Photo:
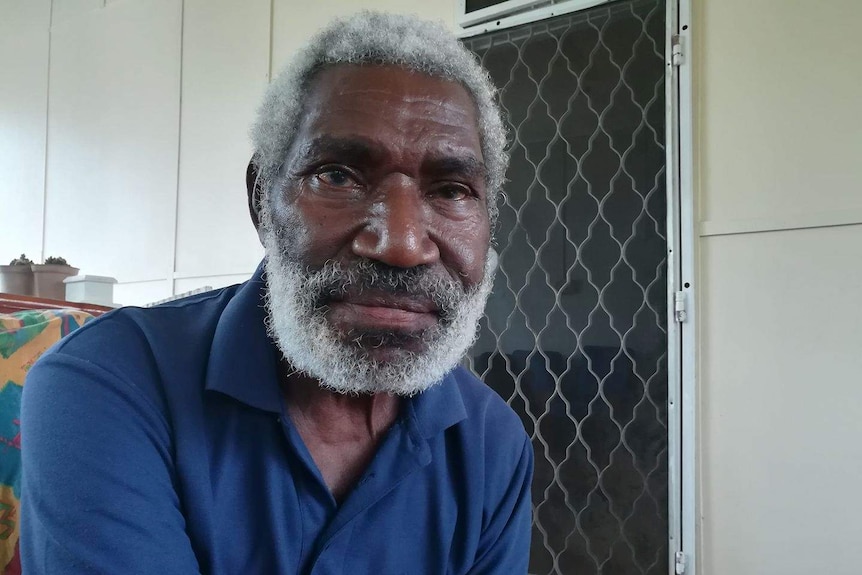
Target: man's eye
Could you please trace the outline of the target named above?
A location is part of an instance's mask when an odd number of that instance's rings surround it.
[[[470,190],[467,186],[460,184],[447,184],[438,186],[434,190],[433,195],[446,200],[455,201],[464,200],[472,195]]]
[[[328,169],[318,172],[314,177],[322,183],[331,187],[340,187],[344,188],[349,187],[353,187],[357,185],[356,179],[347,171],[333,168],[334,169]]]

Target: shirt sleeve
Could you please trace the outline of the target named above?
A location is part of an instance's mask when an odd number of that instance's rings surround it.
[[[31,369],[24,387],[21,420],[22,452],[22,506],[20,547],[23,571],[29,575],[125,574],[191,575],[200,572],[187,532],[174,482],[170,431],[167,421],[153,403],[130,380],[91,362],[59,352],[49,352]]]
[[[527,436],[524,442],[520,457],[505,494],[497,510],[492,515],[482,535],[476,560],[467,575],[515,575],[527,573],[529,561],[532,521],[531,490],[534,456],[531,442]]]

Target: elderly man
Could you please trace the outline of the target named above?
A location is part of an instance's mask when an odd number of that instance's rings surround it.
[[[25,388],[22,420],[24,489],[21,547],[25,573],[182,574],[525,574],[530,536],[531,445],[518,419],[499,397],[457,364],[474,339],[496,266],[489,236],[505,168],[504,131],[489,79],[472,57],[441,27],[408,18],[365,13],[324,29],[270,87],[253,130],[255,154],[247,174],[250,212],[266,250],[265,261],[248,283],[150,309],[121,309],[75,332],[33,367]]]

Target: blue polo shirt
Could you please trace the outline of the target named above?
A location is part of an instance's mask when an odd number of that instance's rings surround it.
[[[29,372],[23,395],[22,416],[23,487],[20,548],[24,573],[69,575],[301,574],[395,575],[404,574],[526,574],[530,542],[532,447],[518,418],[496,394],[462,368],[455,369],[440,384],[407,401],[363,477],[340,505],[335,501],[284,408],[277,375],[279,352],[265,332],[261,269],[244,284],[149,309],[122,308],[82,327],[43,356]]]

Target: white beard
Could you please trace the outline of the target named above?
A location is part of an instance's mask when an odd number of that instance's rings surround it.
[[[266,284],[267,330],[292,368],[319,380],[321,387],[342,394],[366,394],[385,393],[403,396],[413,396],[440,382],[445,375],[455,367],[475,341],[479,323],[492,288],[497,265],[496,253],[491,249],[486,260],[483,280],[474,288],[467,290],[453,281],[445,291],[450,309],[442,315],[437,326],[421,333],[423,352],[400,350],[392,360],[382,361],[371,358],[352,334],[349,340],[331,325],[325,316],[326,310],[320,307],[320,288],[346,272],[333,262],[329,262],[320,270],[309,270],[295,261],[278,244],[278,238],[265,210],[263,236],[266,253]]]

